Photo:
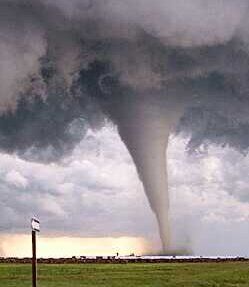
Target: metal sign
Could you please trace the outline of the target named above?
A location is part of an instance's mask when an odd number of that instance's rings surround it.
[[[37,287],[37,266],[36,249],[36,233],[39,232],[40,232],[40,222],[37,218],[33,217],[31,220],[32,238],[32,287]]]
[[[31,221],[31,228],[33,231],[40,232],[40,221],[36,218],[32,218]]]

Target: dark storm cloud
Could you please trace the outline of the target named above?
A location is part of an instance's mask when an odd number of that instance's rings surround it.
[[[248,149],[249,142],[248,91],[249,62],[248,47],[249,42],[247,13],[248,9],[248,1],[209,1],[193,0],[186,3],[180,0],[176,1],[137,1],[136,6],[131,0],[121,1],[91,1],[81,0],[67,1],[51,0],[30,1],[2,0],[0,4],[1,18],[0,38],[0,59],[2,63],[0,70],[0,110],[0,145],[4,151],[18,152],[34,160],[58,159],[72,148],[74,144],[82,138],[88,126],[95,128],[105,124],[105,117],[116,124],[120,135],[132,156],[152,209],[157,216],[163,246],[166,250],[170,243],[168,214],[169,202],[167,190],[167,168],[164,160],[170,134],[175,128],[190,135],[189,149],[194,150],[204,143],[214,143],[232,146],[244,152]]]
[[[171,1],[157,1],[152,5],[149,1],[138,3],[136,17],[129,7],[129,1],[118,2],[114,5],[112,1],[73,1],[69,3],[62,1],[7,1],[1,1],[1,57],[3,64],[1,71],[1,147],[7,151],[24,150],[30,147],[40,148],[50,147],[57,149],[57,154],[62,154],[72,146],[72,139],[68,130],[71,123],[80,118],[94,122],[99,125],[102,120],[101,109],[116,122],[126,121],[123,111],[143,102],[147,105],[174,101],[173,108],[177,110],[177,104],[188,107],[179,127],[180,131],[188,131],[193,136],[188,146],[193,149],[205,141],[231,145],[246,150],[249,140],[247,136],[248,76],[248,54],[245,29],[247,24],[244,18],[246,2],[241,0],[235,7],[232,1],[213,1],[205,5],[200,1],[192,1],[187,5],[177,0],[174,5]],[[213,23],[212,13],[223,13],[223,19]],[[187,21],[184,26],[180,20],[174,24],[172,19],[179,15]],[[150,22],[141,15],[150,9]],[[200,16],[204,16],[199,26],[195,25]],[[185,29],[185,36],[177,37]],[[204,40],[203,32],[207,33]],[[7,47],[8,53],[3,52]],[[157,14],[158,20],[154,19]]]

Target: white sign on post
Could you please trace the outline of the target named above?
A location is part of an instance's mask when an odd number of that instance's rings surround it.
[[[34,218],[32,218],[31,221],[31,227],[33,231],[40,232],[40,223],[38,219]]]

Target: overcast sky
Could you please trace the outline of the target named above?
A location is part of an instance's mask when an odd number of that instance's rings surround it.
[[[109,126],[96,132],[89,130],[84,140],[76,147],[71,156],[66,158],[60,163],[47,165],[38,163],[27,162],[13,155],[1,154],[0,185],[0,230],[1,234],[29,234],[29,221],[31,216],[36,215],[41,219],[43,236],[112,237],[142,237],[149,241],[159,243],[156,222],[148,204],[131,158],[114,127]],[[208,151],[192,155],[187,154],[185,150],[186,139],[179,137],[171,137],[168,153],[169,157],[169,183],[171,198],[171,221],[175,248],[192,250],[196,254],[217,255],[249,255],[249,200],[248,191],[249,179],[248,175],[249,157],[245,157],[232,149],[210,146]]]

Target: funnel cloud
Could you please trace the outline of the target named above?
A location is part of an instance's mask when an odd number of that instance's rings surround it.
[[[0,8],[0,147],[3,152],[14,153],[29,160],[47,162],[58,161],[72,150],[76,143],[81,140],[88,129],[98,129],[110,121],[116,125],[121,138],[131,155],[142,183],[151,208],[157,218],[163,251],[170,251],[171,245],[168,184],[167,175],[167,151],[169,136],[173,133],[185,134],[189,139],[187,146],[188,152],[196,152],[209,144],[232,147],[243,153],[247,152],[249,145],[249,118],[248,114],[249,102],[248,91],[249,63],[248,2],[244,0],[208,1],[197,0],[185,1],[157,0],[152,2],[148,0],[137,1],[135,6],[132,0],[73,0],[69,2],[62,0],[1,0]]]

